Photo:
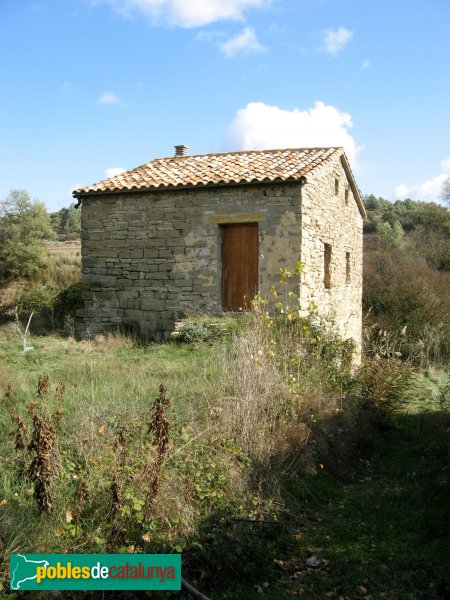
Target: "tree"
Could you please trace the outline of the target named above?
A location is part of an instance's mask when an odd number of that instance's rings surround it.
[[[45,263],[46,249],[43,240],[54,235],[49,216],[43,203],[31,200],[27,191],[23,190],[13,189],[5,200],[0,200],[0,275],[4,277],[8,276],[29,278],[35,275]]]
[[[429,265],[436,270],[446,271],[450,271],[450,235],[444,231],[428,228],[425,226],[418,226],[410,235],[408,240],[412,251],[420,256],[424,257]]]
[[[389,223],[393,228],[396,222],[400,223],[405,233],[409,234],[419,227],[425,227],[429,230],[439,231],[443,233],[450,234],[450,212],[446,207],[439,204],[431,202],[415,201],[410,199],[398,200],[393,203],[381,198],[377,198],[372,195],[363,198],[367,213],[367,219],[364,224],[364,233],[374,233],[379,223]],[[450,183],[448,192],[450,200]]]
[[[395,221],[393,225],[388,222],[381,222],[377,223],[376,228],[376,232],[379,237],[385,242],[393,248],[398,249],[402,248],[405,243],[405,233],[399,221]]]
[[[74,234],[79,235],[81,226],[80,212],[75,209],[74,205],[67,208],[63,208],[56,212],[50,215],[52,225],[58,235],[66,236]]]
[[[443,182],[441,194],[441,198],[446,201],[449,206],[450,206],[450,178],[447,178],[447,180]]]

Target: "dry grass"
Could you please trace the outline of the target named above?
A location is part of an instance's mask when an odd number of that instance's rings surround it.
[[[284,383],[275,361],[267,347],[267,341],[262,330],[257,327],[252,331],[237,333],[233,338],[229,347],[224,347],[221,356],[223,371],[223,395],[220,399],[218,405],[211,407],[217,411],[212,413],[213,418],[217,417],[218,426],[222,427],[226,435],[235,440],[247,452],[251,452],[255,458],[261,459],[272,454],[274,441],[272,434],[279,418],[291,396],[290,390]]]
[[[61,242],[52,240],[46,242],[46,246],[49,254],[58,256],[63,257],[75,259],[81,256],[81,240],[76,240]]]
[[[67,246],[56,247],[52,246],[49,250],[48,261],[33,283],[40,285],[44,285],[58,289],[63,289],[80,280],[81,276],[81,250],[79,245],[75,246]]]
[[[80,242],[75,241],[73,242],[48,242],[47,245],[48,254],[46,264],[32,281],[26,280],[13,280],[3,283],[0,288],[0,309],[3,307],[11,307],[17,304],[21,296],[30,289],[43,287],[58,292],[77,282],[81,279],[81,253]]]

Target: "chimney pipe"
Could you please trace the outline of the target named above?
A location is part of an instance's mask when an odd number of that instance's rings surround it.
[[[175,145],[175,155],[176,157],[181,156],[185,156],[187,155],[188,147],[184,145]]]

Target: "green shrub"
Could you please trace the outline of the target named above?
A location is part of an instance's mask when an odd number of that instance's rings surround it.
[[[182,328],[181,331],[183,341],[188,343],[205,342],[210,340],[212,332],[210,327],[206,323],[197,321],[193,321],[185,324]]]
[[[41,314],[47,311],[52,311],[54,306],[56,295],[54,290],[43,287],[35,287],[26,291],[21,294],[17,303],[17,307],[19,316],[29,315],[32,311],[36,314]]]
[[[35,276],[45,263],[47,253],[46,248],[42,240],[53,235],[50,219],[43,203],[32,201],[28,193],[24,190],[12,190],[5,200],[0,200],[0,224],[1,232],[0,257],[0,276],[4,278],[30,278]]]
[[[57,295],[54,305],[55,315],[58,319],[63,319],[67,317],[75,317],[76,311],[83,307],[83,292],[90,290],[93,284],[80,281],[68,286]]]
[[[187,343],[192,344],[211,343],[227,333],[233,326],[232,319],[214,318],[206,316],[197,316],[195,317],[191,317],[185,320],[179,330],[181,336],[181,340]]]
[[[440,409],[446,413],[450,413],[450,376],[447,376],[446,381],[439,386],[439,393],[438,400]]]
[[[398,360],[388,359],[377,356],[369,359],[366,359],[358,371],[356,381],[357,381],[359,400],[363,406],[373,410],[377,413],[384,419],[388,419],[404,405],[407,393],[415,382],[415,375],[413,369],[405,363]]]
[[[450,352],[450,325],[450,272],[434,270],[423,257],[413,253],[411,247],[396,249],[390,247],[377,236],[366,236],[365,246],[363,301],[364,308],[370,312],[370,323],[375,325],[373,332],[381,330],[389,332],[399,331],[406,327],[407,336],[403,339],[401,353],[424,367],[428,361],[439,364],[448,359]]]

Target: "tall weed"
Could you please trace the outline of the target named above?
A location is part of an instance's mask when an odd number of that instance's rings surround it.
[[[220,407],[220,422],[226,433],[253,457],[264,461],[274,454],[280,429],[297,425],[299,430],[303,428],[305,419],[309,421],[335,408],[336,404],[344,401],[347,386],[351,378],[353,348],[351,342],[341,340],[337,335],[331,319],[320,318],[312,305],[308,317],[304,317],[295,294],[288,289],[288,280],[292,275],[282,268],[279,288],[274,287],[271,291],[276,309],[269,309],[274,303],[260,297],[255,298],[244,326],[233,334],[229,343],[223,347],[222,355],[224,394]]]

